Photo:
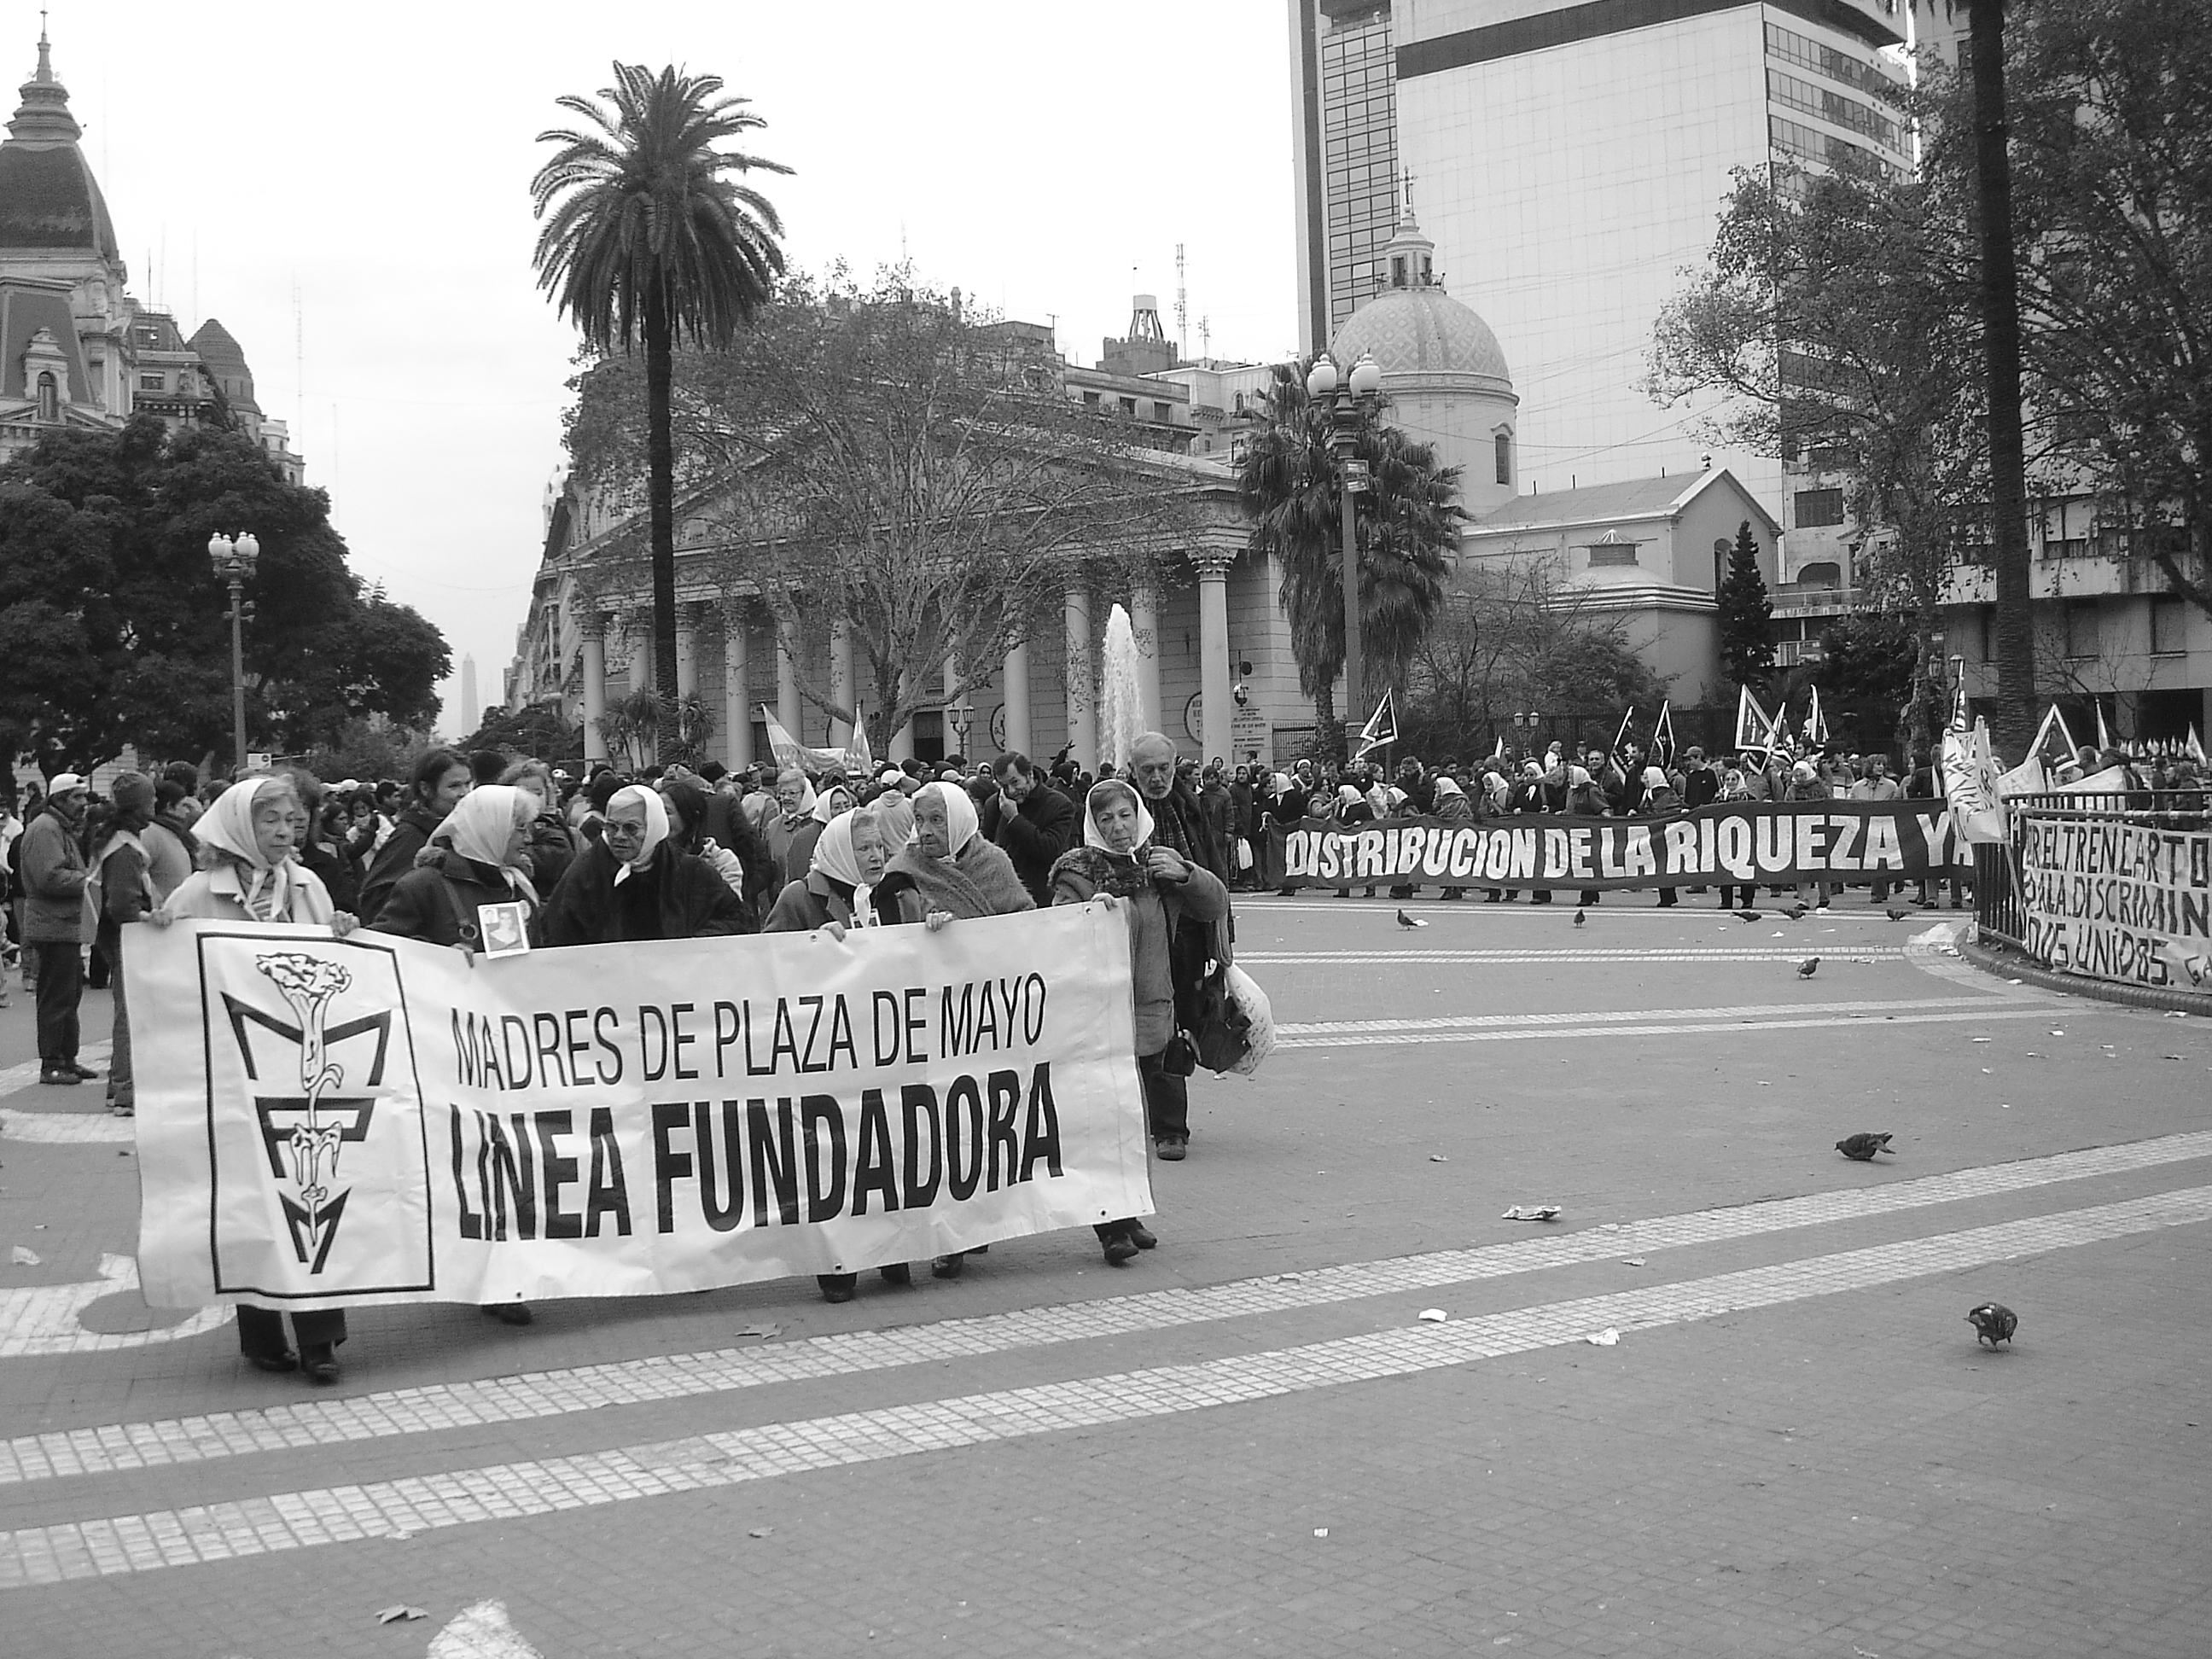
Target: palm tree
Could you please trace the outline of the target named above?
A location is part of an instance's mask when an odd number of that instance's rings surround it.
[[[650,558],[653,592],[654,682],[665,711],[676,706],[677,682],[671,386],[673,343],[679,332],[701,347],[724,349],[770,295],[783,269],[781,219],[764,197],[722,176],[757,170],[789,173],[782,164],[715,147],[766,124],[716,77],[615,63],[616,84],[599,94],[611,108],[573,94],[556,100],[597,130],[548,130],[538,140],[562,146],[532,180],[535,216],[544,222],[533,256],[539,283],[598,353],[631,349],[641,338],[647,365]]]
[[[1340,562],[1340,466],[1329,446],[1329,409],[1310,398],[1298,371],[1279,366],[1267,401],[1268,421],[1255,434],[1238,470],[1239,498],[1253,524],[1249,543],[1254,551],[1276,558],[1283,573],[1280,595],[1303,692],[1314,700],[1322,726],[1334,725],[1334,684],[1344,665],[1344,603]],[[1434,450],[1376,419],[1363,418],[1353,450],[1369,466],[1372,484],[1358,497],[1355,524],[1363,655],[1370,688],[1400,687],[1423,635],[1441,605],[1462,514],[1456,504],[1460,469],[1437,466]]]

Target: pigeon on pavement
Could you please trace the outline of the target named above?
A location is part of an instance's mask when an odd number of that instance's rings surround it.
[[[1757,922],[1764,919],[1763,913],[1755,910],[1747,909],[1736,913],[1738,921],[1747,923]]]
[[[1970,1310],[1966,1318],[1978,1330],[1978,1346],[1985,1343],[1994,1349],[1999,1341],[2010,1341],[2017,1327],[2017,1316],[2012,1310],[2001,1304],[1992,1302],[1981,1304]]]
[[[1578,908],[1573,919],[1573,925],[1579,927],[1586,925],[1586,915],[1584,911]]]
[[[1808,908],[1802,903],[1796,903],[1784,908],[1782,913],[1793,921],[1801,920],[1808,913]]]
[[[1887,908],[1886,912],[1888,920],[1894,921],[1908,919],[1910,912],[1894,908]]]
[[[1425,920],[1413,918],[1401,908],[1396,911],[1396,920],[1401,927],[1409,928],[1424,927],[1430,924]]]
[[[1891,1133],[1858,1133],[1836,1142],[1837,1150],[1853,1161],[1870,1161],[1877,1153],[1892,1152],[1889,1143],[1893,1137]]]
[[[1820,958],[1815,956],[1807,959],[1799,965],[1797,972],[1799,977],[1808,979],[1816,973],[1820,964]]]

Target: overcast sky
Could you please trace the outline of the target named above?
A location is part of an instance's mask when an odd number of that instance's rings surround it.
[[[460,657],[474,654],[483,702],[495,702],[540,549],[542,493],[555,465],[575,337],[534,288],[528,185],[560,94],[598,92],[614,58],[718,74],[768,120],[751,148],[797,170],[757,179],[786,220],[787,258],[812,270],[841,257],[864,273],[907,251],[926,280],[963,288],[1008,315],[1057,322],[1060,349],[1085,364],[1127,325],[1133,290],[1157,291],[1172,336],[1176,244],[1185,245],[1191,352],[1207,317],[1215,356],[1272,359],[1295,349],[1290,50],[1282,0],[620,0],[620,3],[394,0],[344,7],[226,0],[214,6],[51,0],[54,61],[110,205],[137,295],[175,311],[186,330],[218,317],[245,347],[265,413],[289,421],[313,483],[329,489],[356,570],[441,626],[455,654],[442,726],[459,736]],[[34,67],[38,7],[0,0],[0,73],[18,82]]]

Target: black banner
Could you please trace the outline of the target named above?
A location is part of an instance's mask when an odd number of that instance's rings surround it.
[[[1949,811],[1941,801],[1840,801],[1717,804],[1667,817],[1601,818],[1521,815],[1480,823],[1448,823],[1431,817],[1393,818],[1348,828],[1310,817],[1293,828],[1270,827],[1279,884],[1335,886],[1374,884],[1593,890],[1718,884],[1790,885],[1802,881],[1913,880],[1972,868],[1971,851],[1954,837]]]

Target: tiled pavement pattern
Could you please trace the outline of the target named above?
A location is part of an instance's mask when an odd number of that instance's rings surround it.
[[[347,1384],[325,1395],[240,1370],[226,1334],[125,1354],[0,1363],[0,1404],[18,1434],[43,1425],[200,1420],[244,1401],[296,1399],[303,1413],[342,1410],[357,1382],[491,1376],[528,1353],[556,1384],[668,1364],[763,1315],[860,1340],[1042,1297],[1097,1309],[1334,1285],[1340,1297],[1125,1330],[682,1398],[0,1486],[0,1525],[33,1531],[106,1517],[265,1507],[271,1493],[425,1491],[477,1470],[588,1466],[628,1449],[663,1495],[0,1591],[0,1656],[273,1659],[295,1654],[492,1659],[434,1634],[461,1610],[501,1600],[532,1652],[791,1659],[859,1654],[1451,1655],[2203,1656],[2212,1620],[2212,1487],[2203,1377],[2212,1368],[2212,1231],[2197,1221],[2069,1243],[2019,1234],[2026,1256],[1802,1292],[1734,1312],[1416,1370],[1131,1417],[1111,1393],[1089,1424],[1031,1433],[976,1402],[1083,1401],[1110,1384],[1289,1366],[1360,1341],[1389,1355],[1568,1305],[1705,1286],[1996,1227],[2068,1222],[2205,1179],[2185,1137],[2212,1127],[2203,1027],[2072,1006],[2052,1030],[1863,1018],[1772,1033],[1716,1023],[1712,1009],[1795,1001],[1811,1023],[1833,997],[1909,997],[1932,971],[2008,1012],[2003,987],[1923,955],[1851,969],[1849,943],[1809,937],[1845,974],[1799,986],[1784,958],[1735,964],[1676,948],[1713,938],[1710,917],[1594,911],[1652,951],[1532,969],[1516,959],[1392,965],[1401,935],[1377,905],[1249,906],[1247,939],[1328,958],[1263,973],[1285,1020],[1584,1010],[1547,1042],[1415,1049],[1394,1038],[1295,1054],[1261,1081],[1194,1090],[1199,1152],[1164,1177],[1163,1249],[1124,1276],[1064,1242],[999,1255],[963,1281],[823,1310],[800,1285],[641,1308],[562,1307],[527,1334],[497,1334],[470,1312],[365,1319]],[[112,1249],[114,1189],[133,1167],[104,1147],[0,1146],[0,1228],[18,1214],[50,1264],[0,1283],[66,1283]],[[801,1425],[890,1426],[935,1405],[966,1427],[956,1447],[830,1463],[751,1479],[678,1485],[700,1455],[763,1454]],[[1830,1186],[1844,1206],[1828,1231],[1666,1247],[1630,1230]],[[1424,945],[1582,939],[1562,915],[1489,926],[1497,912],[1442,906]],[[1522,1199],[1564,1200],[1577,1233],[1533,1230],[1503,1248],[1590,1247],[1556,1263],[1447,1247],[1512,1236],[1496,1211]],[[2082,1168],[2070,1189],[2018,1179],[2051,1151],[2096,1142],[2151,1162]],[[1365,1263],[1472,1258],[1443,1288],[1358,1291]],[[1839,1168],[1827,1142],[1862,1127],[1905,1130],[1903,1167]],[[2021,1345],[1980,1351],[1960,1316],[1992,1294],[2022,1310]],[[1951,1212],[1905,1169],[2014,1172]],[[101,1174],[83,1222],[35,1200],[40,1182]],[[1650,1008],[1653,1031],[1626,1044],[1580,1044],[1621,1011]],[[2,1104],[76,1109],[95,1091],[24,1092]],[[1085,1293],[1148,1280],[1188,1289],[1081,1304]],[[430,1608],[428,1623],[380,1627],[374,1611],[398,1601]],[[1929,1203],[1862,1212],[1855,1200],[1911,1188]],[[1841,939],[1896,939],[1876,915]],[[1454,1313],[1441,1328],[1413,1321],[1431,1299]],[[732,1357],[816,1352],[818,1338]]]
[[[1577,1341],[1601,1331],[1633,1332],[1936,1274],[2212,1219],[2212,1187],[2199,1187],[2101,1206],[1440,1325],[1383,1332],[1297,1348],[618,1449],[611,1451],[346,1487],[289,1492],[247,1502],[111,1517],[17,1531],[0,1538],[0,1589],[150,1571],[658,1497],[879,1460],[1245,1403],[1316,1389],[1361,1383]]]
[[[0,1486],[539,1418],[650,1401],[664,1401],[1310,1308],[1888,1214],[2212,1157],[2212,1132],[2197,1132],[1887,1183],[1572,1231],[1546,1231],[1510,1243],[1340,1266],[1192,1289],[1148,1293],[762,1346],[678,1355],[188,1419],[117,1424],[15,1439],[0,1445]]]

